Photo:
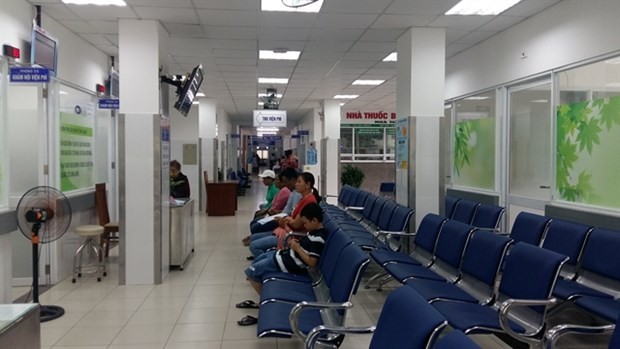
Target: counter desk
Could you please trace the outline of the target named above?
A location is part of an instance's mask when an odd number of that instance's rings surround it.
[[[22,348],[37,349],[41,348],[40,312],[40,308],[38,304],[0,304],[0,348]]]
[[[176,204],[170,206],[170,266],[178,266],[182,271],[190,255],[194,250],[194,199],[179,199],[175,200]]]

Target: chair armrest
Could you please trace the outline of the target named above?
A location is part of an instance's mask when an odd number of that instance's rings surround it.
[[[346,211],[362,211],[364,208],[364,206],[348,206],[343,209]]]
[[[551,349],[556,347],[556,344],[560,337],[566,334],[582,334],[593,335],[597,334],[602,335],[611,334],[615,329],[615,324],[611,324],[602,326],[587,326],[568,324],[558,325],[554,327],[547,332],[543,338],[543,349]]]
[[[509,313],[512,309],[517,307],[540,306],[549,306],[557,303],[557,298],[551,298],[546,300],[513,299],[509,299],[500,304],[499,309],[499,319],[502,329],[510,336],[519,341],[536,346],[540,346],[540,340],[532,337],[534,336],[542,331],[544,326],[544,320],[533,333],[518,333],[512,330],[510,326],[508,317]]]
[[[501,235],[508,235],[508,233],[506,232],[501,232],[501,230],[499,227],[497,228],[478,227],[476,227],[474,228],[477,230],[479,230],[492,232],[497,233]]]
[[[305,341],[306,337],[301,331],[299,327],[299,318],[302,312],[307,309],[327,309],[334,310],[347,309],[353,307],[353,305],[351,302],[337,303],[332,303],[312,302],[302,301],[304,302],[297,303],[292,309],[289,315],[289,322],[294,333]]]
[[[391,235],[395,236],[412,237],[416,235],[416,233],[410,233],[402,231],[389,231],[379,230],[375,232],[377,236],[382,235]]]
[[[368,334],[372,333],[376,330],[376,326],[360,327],[332,327],[321,325],[316,327],[309,332],[305,342],[305,349],[314,349],[317,340],[323,335],[328,333],[337,334]]]

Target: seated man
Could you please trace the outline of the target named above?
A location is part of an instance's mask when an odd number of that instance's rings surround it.
[[[272,203],[279,191],[279,189],[276,185],[275,181],[276,177],[275,173],[271,170],[266,170],[258,176],[263,179],[263,184],[268,187],[266,195],[266,203],[259,204],[259,211],[255,212],[255,217],[264,215],[268,209],[272,208]]]
[[[310,203],[303,208],[300,215],[304,227],[309,233],[300,239],[289,239],[287,248],[275,251],[269,251],[262,254],[245,270],[246,275],[250,283],[256,292],[260,295],[263,277],[268,273],[277,272],[283,272],[297,274],[307,274],[309,268],[316,267],[323,251],[328,232],[324,228],[322,223],[323,217],[322,209],[317,203]],[[257,318],[249,315],[238,321],[239,325],[244,326],[256,324]],[[249,299],[235,305],[239,308],[258,308],[257,304]]]
[[[190,190],[189,181],[187,177],[181,171],[181,164],[176,160],[170,161],[170,196],[177,198],[190,198]]]

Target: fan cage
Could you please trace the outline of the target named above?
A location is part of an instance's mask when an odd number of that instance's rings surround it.
[[[26,212],[32,209],[41,209],[53,211],[54,215],[50,220],[42,223],[38,234],[40,243],[48,243],[59,239],[68,229],[70,225],[72,214],[71,207],[67,198],[63,193],[53,187],[45,186],[40,186],[31,189],[24,194],[18,203],[16,210],[17,221],[18,227],[24,236],[30,239],[34,223],[26,221]]]
[[[314,3],[318,1],[319,0],[281,0],[283,5],[288,6],[286,7],[297,8],[307,6]]]

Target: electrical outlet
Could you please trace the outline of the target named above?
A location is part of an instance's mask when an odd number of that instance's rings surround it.
[[[46,275],[50,275],[51,273],[51,265],[47,264],[45,266],[45,273]]]

